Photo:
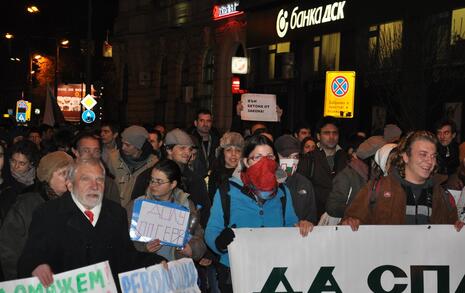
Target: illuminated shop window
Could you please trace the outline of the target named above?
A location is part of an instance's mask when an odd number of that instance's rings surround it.
[[[452,12],[451,33],[451,45],[455,45],[457,43],[464,42],[465,40],[465,8],[460,8],[462,9],[453,10]]]
[[[276,60],[277,54],[282,54],[291,52],[290,51],[290,42],[282,42],[284,43],[273,44],[268,46],[268,78],[271,79],[275,79],[276,75]]]
[[[336,33],[328,34],[320,36],[313,37],[313,72],[320,72],[339,70],[340,56],[340,32]]]
[[[383,24],[371,26],[369,30],[368,49],[371,66],[383,68],[390,67],[396,67],[400,65],[402,44],[403,26],[402,20]]]

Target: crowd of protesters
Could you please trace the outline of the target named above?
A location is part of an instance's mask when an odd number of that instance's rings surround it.
[[[369,137],[362,131],[344,138],[336,118],[324,117],[313,127],[301,124],[293,131],[284,131],[279,123],[241,121],[239,116],[234,117],[230,131],[221,134],[214,126],[214,117],[208,109],[199,110],[192,125],[187,129],[176,128],[169,130],[162,124],[131,125],[122,129],[117,123],[104,122],[97,128],[79,130],[70,126],[54,128],[50,126],[5,128],[0,130],[0,281],[35,276],[46,286],[53,282],[53,274],[108,260],[115,278],[118,273],[153,264],[185,257],[194,259],[199,275],[199,286],[203,292],[232,292],[227,246],[234,240],[234,228],[297,227],[302,237],[306,237],[316,225],[350,225],[355,232],[360,225],[393,224],[452,224],[460,232],[465,218],[465,143],[459,143],[455,122],[442,119],[431,132],[426,130],[402,131],[396,124],[386,124],[383,132]],[[142,199],[175,203],[188,209],[193,220],[189,227],[190,239],[182,249],[165,246],[157,238],[145,243],[130,240],[128,231],[135,202]],[[239,114],[242,107],[239,102],[236,109]]]

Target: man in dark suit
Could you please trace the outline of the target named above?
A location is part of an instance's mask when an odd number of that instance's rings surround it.
[[[18,273],[20,277],[36,276],[46,288],[53,283],[53,274],[70,270],[108,260],[115,279],[118,273],[155,264],[163,259],[155,254],[140,253],[136,251],[129,237],[127,217],[124,209],[116,203],[103,198],[105,178],[105,169],[100,161],[93,159],[77,161],[70,172],[67,184],[69,193],[54,201],[47,202],[36,210],[33,216],[26,245],[18,263]]]

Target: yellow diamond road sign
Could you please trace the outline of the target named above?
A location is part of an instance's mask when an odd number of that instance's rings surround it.
[[[82,99],[81,104],[88,110],[92,109],[97,103],[97,101],[89,94],[84,98]]]
[[[324,106],[324,116],[332,116],[338,118],[354,118],[354,103],[355,81],[355,71],[328,71],[326,74],[325,101]]]

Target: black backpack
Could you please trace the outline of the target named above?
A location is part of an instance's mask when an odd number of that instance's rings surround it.
[[[224,222],[224,226],[228,228],[230,221],[230,217],[231,207],[229,191],[230,184],[239,189],[243,194],[248,194],[244,187],[233,181],[223,181],[219,186],[219,190],[221,201],[223,212]],[[287,197],[287,193],[285,188],[283,184],[279,184],[279,188],[284,192],[284,196],[280,198],[282,206],[283,226],[285,226],[285,214]]]

